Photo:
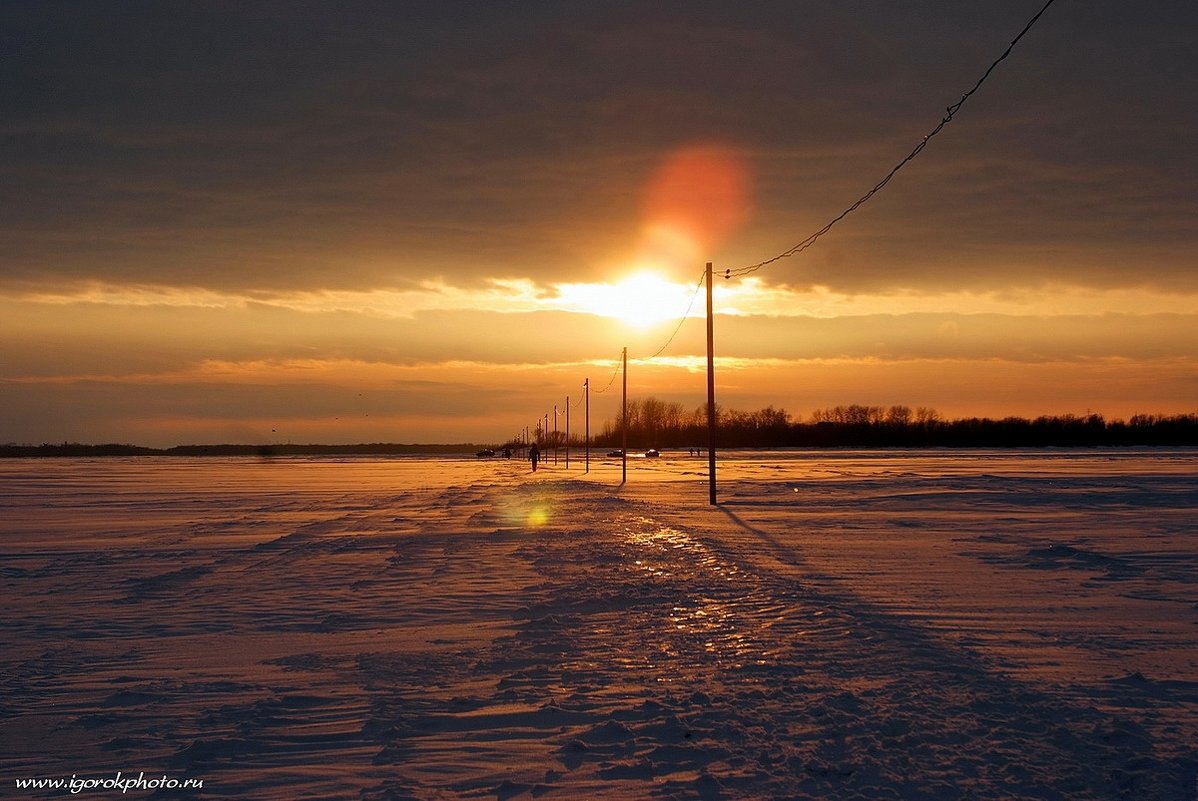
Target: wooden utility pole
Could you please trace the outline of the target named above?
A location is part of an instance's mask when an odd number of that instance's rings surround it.
[[[570,453],[570,398],[568,394],[566,397],[566,420],[565,443],[565,466],[567,470],[569,469]]]
[[[555,403],[553,410],[553,442],[554,464],[556,466],[558,462],[558,407]]]
[[[622,485],[626,483],[627,475],[627,434],[628,426],[627,403],[627,346],[623,350],[622,360],[623,386],[622,413],[622,446],[621,450],[622,458]]]
[[[708,433],[709,500],[710,505],[717,505],[716,476],[715,438],[717,426],[715,400],[714,355],[713,309],[712,296],[712,263],[708,262],[706,266],[706,323],[707,345],[707,381],[708,399],[707,403]]]
[[[584,382],[585,414],[585,433],[584,437],[585,457],[585,467],[584,472],[589,473],[589,452],[590,448],[589,435],[589,377]]]

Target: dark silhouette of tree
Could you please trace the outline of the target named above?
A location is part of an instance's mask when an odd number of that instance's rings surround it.
[[[814,410],[807,421],[796,421],[787,411],[771,406],[753,412],[717,407],[717,447],[965,447],[988,448],[1017,447],[1178,446],[1198,446],[1198,413],[1170,416],[1139,414],[1126,421],[1108,422],[1099,414],[1042,416],[1030,420],[1018,417],[945,419],[934,408],[897,405],[879,406],[852,404]],[[707,439],[706,405],[687,413],[680,404],[647,398],[629,401],[629,448],[679,448],[706,445]],[[602,447],[615,446],[620,442],[620,429],[615,421],[605,424],[595,442]]]

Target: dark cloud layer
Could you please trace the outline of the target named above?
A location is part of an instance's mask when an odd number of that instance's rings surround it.
[[[908,150],[1042,3],[959,3],[928,0],[898,4],[855,0],[843,3],[267,3],[5,3],[0,14],[5,79],[0,84],[0,248],[8,283],[61,285],[80,280],[230,288],[377,287],[439,274],[458,284],[500,275],[562,281],[595,278],[636,245],[642,188],[656,165],[674,149],[694,141],[720,141],[745,153],[756,174],[754,212],[747,227],[711,257],[736,266],[786,249],[847,205]],[[1056,4],[959,117],[891,188],[802,260],[777,265],[770,280],[856,288],[1030,285],[1050,279],[1102,286],[1145,284],[1194,292],[1198,157],[1188,138],[1197,125],[1196,6],[1179,0],[1133,5],[1105,1]]]

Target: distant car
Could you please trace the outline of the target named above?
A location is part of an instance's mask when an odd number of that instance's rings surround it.
[[[477,452],[476,456],[481,458],[494,457],[497,453],[492,449],[484,449]]]
[[[612,457],[623,457],[624,454],[622,450],[617,449],[612,451],[608,452],[607,456]]]
[[[661,456],[660,450],[653,448],[655,449],[648,449],[645,453],[645,457],[650,458],[657,458]]]

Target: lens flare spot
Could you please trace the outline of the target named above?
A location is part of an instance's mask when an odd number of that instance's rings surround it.
[[[550,516],[547,507],[543,505],[536,505],[529,510],[526,521],[527,525],[534,528],[544,526],[548,521]]]
[[[743,159],[730,148],[714,145],[697,145],[678,150],[665,160],[647,185],[644,200],[645,246],[651,249],[655,258],[662,259],[668,254],[685,263],[694,261],[696,253],[707,253],[736,231],[747,219],[750,209],[750,186],[749,171]]]

